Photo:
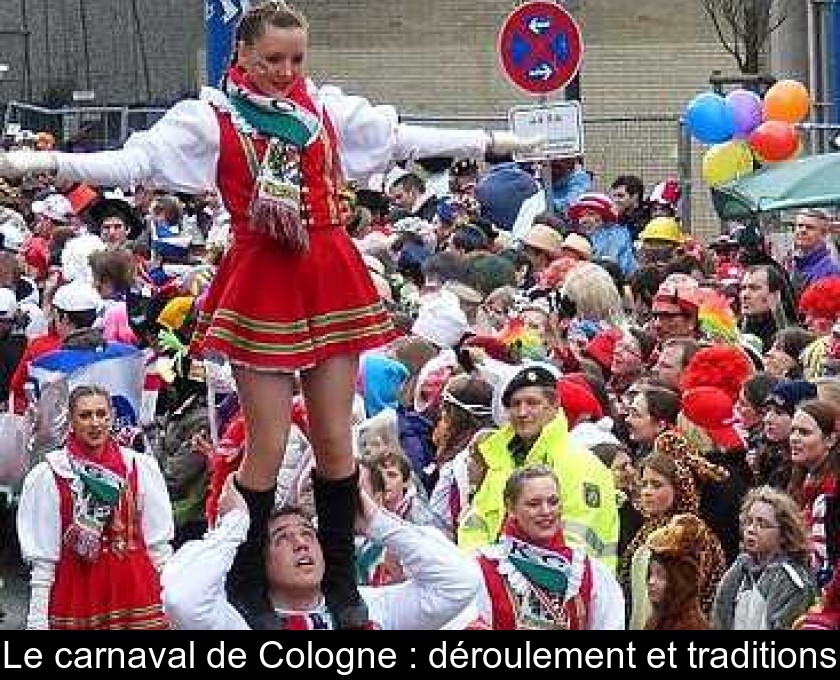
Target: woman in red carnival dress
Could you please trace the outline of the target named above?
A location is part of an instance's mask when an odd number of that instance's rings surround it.
[[[150,130],[133,136],[122,150],[85,154],[14,152],[0,155],[0,176],[55,170],[60,181],[74,179],[93,184],[126,186],[138,183],[196,194],[218,186],[231,219],[234,243],[220,265],[200,315],[193,347],[205,353],[225,355],[232,364],[248,432],[248,448],[236,481],[251,509],[253,535],[262,537],[288,432],[294,373],[299,371],[317,464],[314,485],[321,543],[326,556],[325,597],[341,628],[365,626],[367,614],[354,582],[352,527],[358,501],[356,468],[351,447],[351,408],[359,354],[390,339],[391,325],[362,260],[346,232],[339,193],[345,174],[357,180],[385,171],[397,161],[427,156],[479,157],[490,151],[499,155],[534,146],[536,140],[521,140],[506,132],[436,129],[400,124],[394,108],[374,105],[329,86],[318,88],[304,76],[308,33],[305,18],[280,1],[254,3],[239,22],[234,60],[219,89],[204,88],[201,99],[181,101]],[[240,552],[228,580],[229,595],[248,619],[271,610],[262,581],[261,554]]]
[[[70,431],[65,447],[51,452],[26,476],[20,500],[17,521],[22,554],[32,567],[27,629],[66,629],[136,630],[169,628],[162,609],[159,573],[169,556],[174,529],[171,508],[165,482],[154,458],[120,447],[111,436],[112,413],[110,393],[98,387],[82,386],[75,388],[69,398]]]

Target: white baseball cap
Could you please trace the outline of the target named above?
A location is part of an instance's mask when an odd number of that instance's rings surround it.
[[[71,202],[62,194],[55,193],[48,196],[42,200],[33,202],[32,207],[33,214],[44,216],[55,222],[68,223],[74,214],[74,212]]]
[[[53,298],[52,303],[53,307],[65,312],[95,311],[99,309],[102,303],[102,299],[98,292],[90,285],[81,281],[73,281],[58,288]]]

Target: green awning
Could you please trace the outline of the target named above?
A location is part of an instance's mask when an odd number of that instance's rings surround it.
[[[812,156],[796,160],[771,165],[752,174],[712,189],[712,197],[715,209],[722,221],[742,219],[761,213],[809,207],[822,207],[840,204],[840,152]]]

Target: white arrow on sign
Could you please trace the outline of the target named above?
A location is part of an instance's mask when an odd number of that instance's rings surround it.
[[[529,70],[527,76],[532,79],[538,79],[544,81],[546,81],[550,79],[554,73],[554,70],[548,63],[544,62],[539,65]]]
[[[536,35],[540,35],[549,29],[551,25],[550,19],[543,17],[532,17],[528,23],[529,30]]]
[[[233,20],[238,14],[240,10],[233,0],[220,0],[222,8],[222,21],[226,24]]]

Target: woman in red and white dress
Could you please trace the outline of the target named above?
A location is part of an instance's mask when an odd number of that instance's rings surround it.
[[[304,76],[308,34],[306,20],[281,1],[255,3],[242,17],[237,33],[236,54],[220,89],[205,89],[200,99],[177,103],[151,130],[134,135],[122,150],[90,154],[18,153],[0,154],[0,175],[53,169],[61,180],[73,179],[93,184],[126,186],[136,183],[195,194],[217,186],[232,220],[233,244],[220,266],[200,315],[193,346],[205,353],[224,354],[232,363],[248,431],[248,450],[236,480],[251,507],[253,535],[261,537],[288,431],[294,372],[300,372],[316,460],[315,492],[321,539],[326,558],[325,596],[341,627],[363,626],[367,615],[354,583],[352,525],[357,503],[356,471],[351,444],[351,409],[359,354],[390,339],[391,324],[361,258],[345,230],[339,192],[345,175],[358,180],[386,170],[396,161],[427,156],[480,157],[489,150],[501,154],[534,145],[506,133],[488,133],[482,130],[441,130],[400,124],[393,107],[372,106],[363,98],[347,96],[335,87],[318,88]],[[228,583],[240,607],[251,612],[267,607],[263,584],[254,587],[260,556],[242,554]]]
[[[159,573],[172,552],[173,520],[166,484],[154,458],[120,447],[111,436],[112,412],[110,393],[98,387],[81,386],[74,389],[69,400],[70,431],[65,447],[51,452],[25,478],[16,522],[22,554],[31,565],[30,599],[27,629],[59,629],[136,630],[169,628],[162,609]]]
[[[515,471],[506,484],[504,498],[507,515],[499,542],[480,551],[477,558],[485,582],[477,598],[478,621],[494,630],[562,629],[567,630],[623,630],[625,617],[623,594],[612,572],[599,561],[588,557],[585,550],[565,544],[560,523],[558,481],[553,472],[545,466],[530,466]]]

